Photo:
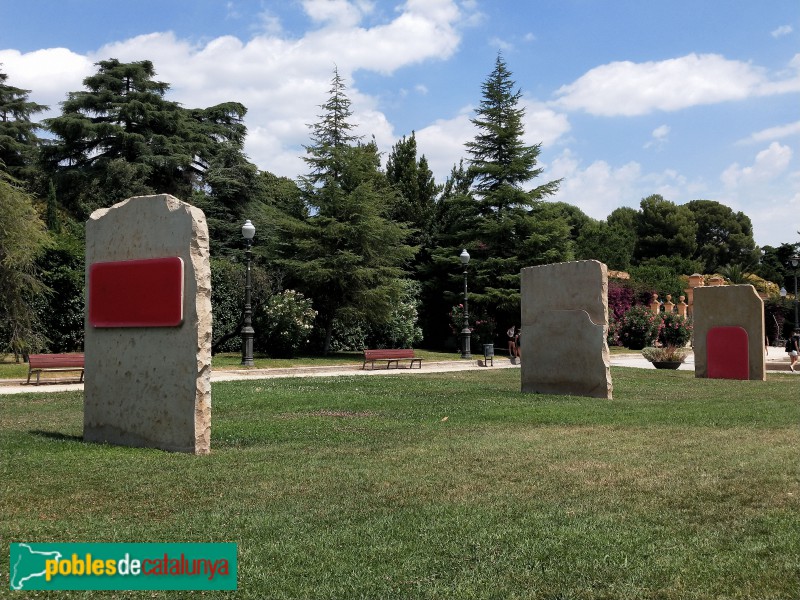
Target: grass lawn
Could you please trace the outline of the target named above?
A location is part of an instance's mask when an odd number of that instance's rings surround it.
[[[771,375],[766,383],[695,379],[692,372],[613,368],[614,401],[519,393],[519,370],[503,369],[439,374],[266,380],[214,384],[212,455],[203,457],[82,443],[82,394],[78,392],[0,396],[1,540],[37,542],[237,542],[239,546],[239,593],[205,593],[205,597],[280,598],[419,598],[692,599],[709,598],[796,599],[800,593],[800,408],[796,382],[790,375]],[[0,596],[22,597],[8,592],[8,546],[0,552]],[[182,597],[180,592],[113,593],[120,598]],[[76,598],[110,597],[109,593],[85,592]]]

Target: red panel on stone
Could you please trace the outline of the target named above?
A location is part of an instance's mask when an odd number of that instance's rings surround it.
[[[183,260],[179,257],[94,263],[89,268],[89,324],[95,327],[171,327],[180,325],[183,320]]]
[[[729,326],[721,326],[710,329],[706,335],[707,358],[707,378],[713,378],[749,380],[749,359],[748,336],[747,332],[743,327]]]

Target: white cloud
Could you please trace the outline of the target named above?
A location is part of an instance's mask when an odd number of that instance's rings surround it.
[[[496,36],[491,38],[490,38],[488,43],[491,48],[495,48],[501,51],[507,52],[511,51],[514,47],[512,43],[505,39]]]
[[[800,89],[800,78],[795,70],[785,79],[770,80],[765,70],[744,62],[731,60],[715,54],[691,55],[657,62],[634,63],[629,61],[611,63],[594,68],[572,83],[559,88],[555,105],[568,110],[581,110],[599,116],[634,116],[647,114],[657,110],[674,111],[694,106],[743,99],[750,97],[792,92]]]
[[[771,36],[776,39],[792,33],[793,29],[791,25],[782,25],[771,32]]]
[[[748,143],[760,143],[780,139],[791,136],[800,135],[800,121],[787,124],[776,126],[753,133],[747,138],[738,142],[739,144]]]
[[[599,159],[583,169],[579,159],[569,150],[564,150],[546,169],[546,180],[563,179],[559,191],[548,200],[565,202],[579,207],[588,215],[596,219],[604,219],[615,209],[621,206],[637,206],[642,196],[638,190],[638,185],[642,175],[641,166],[635,162],[630,162],[620,167],[615,168],[605,161]]]
[[[357,89],[354,74],[359,70],[372,70],[386,75],[406,66],[430,60],[447,60],[458,48],[463,20],[475,17],[469,2],[463,11],[454,0],[407,0],[389,20],[367,28],[360,23],[372,10],[372,3],[364,0],[305,0],[302,7],[319,26],[298,39],[281,36],[279,22],[268,12],[261,13],[261,32],[245,42],[233,36],[223,36],[198,45],[176,37],[173,32],[154,32],[110,44],[84,56],[65,49],[49,49],[23,54],[14,50],[0,51],[0,63],[14,85],[32,91],[31,100],[53,106],[50,116],[57,113],[57,104],[64,99],[67,91],[83,90],[82,80],[97,71],[93,63],[113,57],[122,61],[151,60],[157,71],[156,79],[170,83],[168,97],[188,107],[210,106],[235,99],[248,107],[246,152],[259,168],[292,177],[304,171],[297,157],[303,154],[301,146],[309,140],[307,124],[316,122],[320,105],[326,101],[334,66],[346,83],[359,133],[374,135],[380,147],[387,150],[396,142],[391,125],[377,109],[377,100]],[[425,86],[416,88],[419,93],[425,93]],[[236,9],[229,3],[230,15]]]
[[[791,148],[774,141],[769,147],[758,153],[752,166],[741,167],[737,162],[728,167],[722,174],[720,178],[726,188],[732,188],[763,184],[772,180],[783,173],[789,165],[793,154]]]
[[[361,20],[363,14],[369,11],[370,7],[367,3],[361,2],[353,3],[346,0],[304,0],[302,3],[305,11],[314,22],[323,23],[331,27],[348,29],[357,25]]]
[[[51,110],[45,115],[36,115],[38,117],[54,116],[59,113],[58,104],[66,99],[66,92],[82,89],[82,80],[94,72],[93,60],[64,48],[50,48],[22,54],[15,50],[0,50],[0,62],[3,72],[7,74],[12,85],[19,88],[31,90],[30,100],[50,106]]]
[[[660,148],[664,146],[668,139],[668,136],[670,132],[670,127],[666,125],[661,125],[654,130],[651,135],[652,135],[651,140],[647,142],[644,146],[645,149],[653,147]]]
[[[524,142],[529,145],[540,144],[546,147],[554,144],[570,131],[571,127],[568,118],[565,114],[557,112],[543,103],[527,98],[523,98],[519,106],[525,110],[523,125],[525,131]]]
[[[436,180],[443,184],[452,168],[460,159],[465,157],[465,142],[474,138],[475,130],[470,120],[472,113],[472,107],[465,107],[455,118],[438,120],[432,124],[419,130],[415,134],[419,154],[425,156]]]

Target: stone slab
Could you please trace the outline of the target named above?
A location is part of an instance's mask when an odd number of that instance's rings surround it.
[[[747,332],[749,357],[749,380],[766,380],[766,365],[764,308],[763,301],[752,285],[731,285],[729,286],[698,287],[694,289],[693,320],[693,340],[695,359],[695,375],[699,378],[708,378],[707,334],[715,327],[741,327]]]
[[[208,229],[203,211],[169,195],[130,198],[110,208],[94,211],[86,225],[87,290],[89,268],[93,263],[175,257],[182,258],[184,266],[183,322],[175,327],[141,328],[113,328],[93,327],[87,321],[85,331],[85,371],[84,440],[200,454],[210,453],[211,403],[210,367],[211,361],[211,299]]]
[[[525,268],[521,271],[522,353],[521,378],[522,392],[589,396],[612,399],[613,388],[610,371],[610,354],[607,343],[608,319],[608,282],[606,265],[597,261],[577,261]]]

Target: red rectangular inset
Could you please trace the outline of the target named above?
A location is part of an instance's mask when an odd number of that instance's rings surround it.
[[[179,257],[94,263],[89,268],[89,324],[95,327],[171,327],[180,325],[183,320],[183,260]]]
[[[749,380],[749,339],[747,331],[743,327],[733,326],[718,326],[710,329],[706,336],[707,360],[707,378]]]

